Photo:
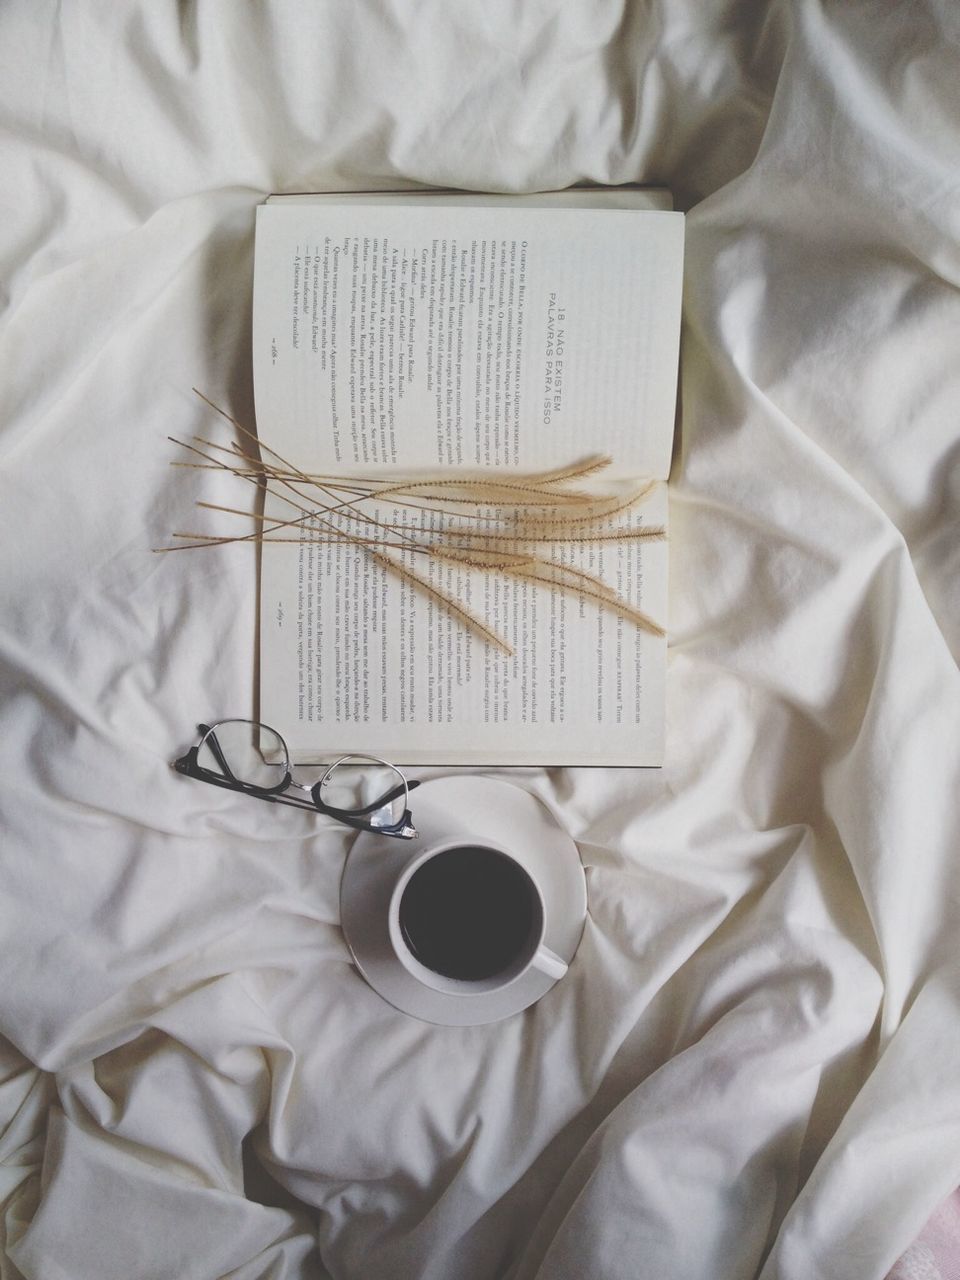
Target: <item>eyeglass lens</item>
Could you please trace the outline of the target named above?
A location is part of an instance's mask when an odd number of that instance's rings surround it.
[[[319,788],[319,797],[325,805],[343,811],[358,812],[366,809],[391,792],[395,793],[381,805],[366,815],[373,827],[397,824],[402,819],[407,805],[403,774],[393,766],[371,757],[356,755],[345,757],[326,770]]]
[[[280,786],[290,769],[286,746],[280,735],[267,726],[244,720],[226,720],[215,725],[204,736],[197,753],[197,763],[201,768],[224,775],[244,784],[267,790]]]

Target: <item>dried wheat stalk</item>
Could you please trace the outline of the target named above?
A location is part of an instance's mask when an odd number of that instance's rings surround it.
[[[175,545],[157,550],[176,550],[250,542],[257,544],[276,542],[349,545],[363,549],[376,564],[430,597],[461,624],[505,654],[513,653],[507,642],[410,562],[424,556],[428,565],[453,564],[481,572],[497,572],[517,580],[533,581],[598,602],[651,634],[663,636],[663,629],[598,577],[548,556],[545,546],[620,543],[664,538],[664,528],[622,523],[654,490],[657,481],[644,480],[625,493],[601,494],[569,484],[593,479],[612,464],[607,456],[593,455],[569,466],[528,474],[483,472],[472,475],[391,478],[307,473],[289,462],[197,390],[203,401],[228,421],[256,451],[235,443],[228,447],[197,436],[191,443],[169,438],[196,458],[173,465],[224,471],[256,485],[273,500],[270,516],[199,500],[198,508],[254,519],[254,530],[240,535],[174,533]],[[413,512],[406,521],[382,518],[378,504]],[[278,503],[291,510],[288,516],[277,514]]]

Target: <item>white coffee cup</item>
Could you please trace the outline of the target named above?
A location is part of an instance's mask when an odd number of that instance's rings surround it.
[[[499,779],[471,775],[428,779],[415,793],[412,804],[419,836],[409,841],[363,832],[356,838],[344,866],[340,896],[342,932],[357,970],[378,995],[401,1011],[433,1025],[476,1026],[499,1021],[531,1007],[562,979],[580,944],[587,913],[586,881],[577,846],[544,804],[524,789]],[[449,884],[462,885],[456,864],[449,863],[447,889],[440,879],[420,902],[428,928],[425,936],[408,912],[417,897],[406,896],[431,885],[417,876],[444,867],[445,857],[465,848],[499,859],[494,865],[503,874],[500,888],[480,877],[494,906],[513,903],[519,911],[502,931],[503,913],[470,912],[467,924],[482,945],[458,947],[453,954],[458,963],[479,957],[483,963],[473,970],[444,971],[444,955],[429,955],[429,944],[444,943],[443,929],[435,930],[434,923],[455,925],[457,903],[446,896]],[[498,957],[487,943],[491,936],[500,937],[504,948]]]
[[[536,969],[555,982],[567,972],[567,964],[543,943],[548,924],[543,893],[534,874],[507,848],[488,839],[472,840],[463,834],[433,840],[428,847],[412,855],[395,881],[388,908],[388,938],[396,959],[413,979],[436,992],[459,996],[479,995],[499,991]]]

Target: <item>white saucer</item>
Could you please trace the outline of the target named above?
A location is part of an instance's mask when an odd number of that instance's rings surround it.
[[[443,1025],[478,1025],[506,1018],[537,1002],[558,980],[534,967],[497,991],[463,995],[434,990],[417,981],[399,962],[391,946],[388,929],[388,906],[399,874],[419,848],[426,848],[433,832],[446,830],[453,815],[479,844],[487,840],[510,850],[540,884],[547,926],[543,943],[567,964],[573,959],[582,935],[587,909],[585,877],[576,844],[535,796],[509,783],[477,776],[460,776],[427,781],[411,794],[411,808],[420,836],[410,842],[362,832],[354,842],[345,865],[340,886],[341,925],[353,959],[370,986],[397,1009],[427,1022]]]

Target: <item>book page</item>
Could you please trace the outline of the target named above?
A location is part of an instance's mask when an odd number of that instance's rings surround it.
[[[263,442],[304,470],[344,475],[433,474],[482,468],[541,470],[607,451],[620,479],[668,475],[675,409],[683,218],[671,213],[557,209],[342,207],[293,200],[266,206],[259,211],[254,329],[258,429]],[[332,545],[322,523],[308,522],[262,548],[260,717],[281,731],[299,761],[361,751],[403,763],[658,764],[662,758],[665,643],[590,594],[393,550],[391,570],[359,546]],[[598,544],[564,538],[539,548],[541,555],[598,577],[625,600],[666,625],[666,543],[623,540]],[[372,513],[403,540],[437,517],[397,500]],[[666,486],[660,483],[643,503],[614,520],[619,529],[666,524]],[[453,598],[512,648],[509,656],[442,603]],[[269,498],[265,515],[278,524],[298,515],[286,495]],[[416,570],[436,591],[424,591],[404,575],[403,566]]]
[[[400,763],[605,764],[656,765],[662,761],[665,643],[595,598],[494,571],[482,574],[453,564],[431,564],[411,553],[392,557],[427,578],[443,594],[458,601],[513,649],[510,657],[401,575],[384,568],[362,549],[332,546],[312,524],[291,544],[264,544],[261,571],[261,719],[282,733],[297,760],[328,759],[347,751],[362,751]],[[560,542],[543,547],[542,554],[600,577],[621,596],[666,625],[667,549],[665,542],[623,541],[595,545]],[[666,524],[666,486],[660,485],[620,526]],[[432,518],[407,506],[376,507],[377,518],[412,532]],[[290,515],[281,501],[271,504],[280,520]]]
[[[254,367],[257,420],[261,439],[309,468],[403,467],[407,469],[552,466],[602,449],[624,473],[668,476],[676,395],[683,217],[673,212],[554,207],[314,204],[292,200],[267,204],[258,209],[254,317]]]

